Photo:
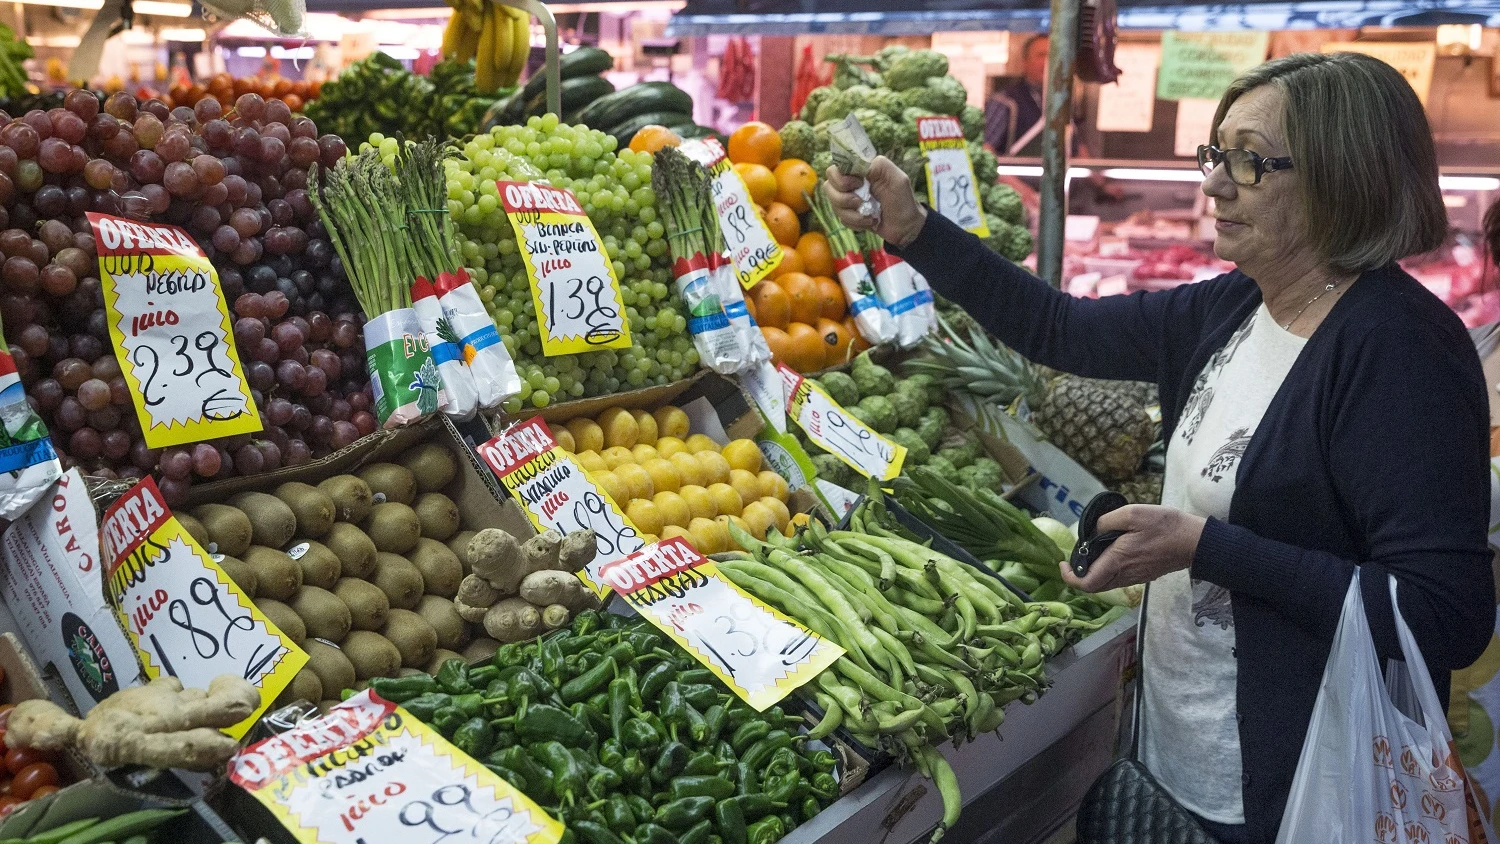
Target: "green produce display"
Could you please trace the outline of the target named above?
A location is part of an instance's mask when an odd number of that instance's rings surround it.
[[[613,69],[613,57],[606,51],[593,47],[582,47],[560,57],[559,62],[560,79],[562,83],[563,117],[567,117],[600,97],[614,91],[614,86],[600,75]],[[545,73],[539,68],[523,86],[510,95],[500,99],[475,123],[466,131],[488,131],[498,126],[525,124],[527,118],[546,114]]]
[[[809,735],[823,736],[841,725],[866,746],[878,747],[933,779],[943,799],[944,815],[931,840],[935,840],[956,822],[963,804],[956,777],[937,747],[950,739],[958,743],[1000,728],[1004,705],[1016,700],[1032,703],[1045,688],[1044,660],[1062,648],[1073,634],[1102,627],[1100,622],[1082,620],[1063,602],[1026,602],[988,573],[934,551],[898,524],[886,511],[878,486],[872,484],[871,495],[852,512],[849,530],[826,531],[815,521],[793,538],[768,537],[765,543],[732,526],[735,541],[751,551],[725,555],[717,567],[740,587],[805,624],[816,633],[841,645],[847,653],[798,693],[809,692],[826,714]]]
[[[116,844],[152,844],[153,840],[148,834],[164,824],[187,813],[187,809],[145,809],[109,818],[87,818],[65,824],[27,838],[0,840],[0,844]]]
[[[407,135],[418,138],[429,134],[439,138],[462,138],[476,131],[491,107],[506,100],[512,93],[511,88],[488,94],[481,93],[476,84],[474,63],[445,60],[435,65],[430,74],[433,90],[424,122],[413,126]]]
[[[709,672],[643,620],[585,610],[568,627],[542,639],[502,646],[489,663],[471,668],[458,658],[446,661],[437,674],[373,680],[374,693],[399,704],[565,823],[564,841],[597,844],[711,841],[770,844],[838,798],[837,759],[831,751],[810,749],[798,729],[803,722],[774,706],[759,714],[733,695]]]
[[[11,97],[20,97],[28,94],[26,73],[22,65],[23,61],[33,57],[34,53],[30,45],[23,39],[19,39],[11,27],[0,23],[0,96]],[[23,112],[14,112],[18,115]]]
[[[388,135],[400,133],[413,134],[424,124],[435,95],[434,83],[426,77],[411,73],[397,60],[378,50],[366,58],[352,64],[337,77],[323,85],[318,98],[307,105],[304,113],[326,131],[352,141],[378,132]]]

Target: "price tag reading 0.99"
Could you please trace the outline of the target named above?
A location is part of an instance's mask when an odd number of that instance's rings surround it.
[[[138,222],[96,213],[88,213],[99,256],[102,285],[111,338],[138,415],[147,446],[155,448],[263,430],[230,331],[229,312],[212,265],[197,244],[179,227]]]
[[[929,205],[955,224],[981,237],[988,237],[990,232],[981,207],[977,181],[963,136],[961,124],[956,117],[919,117],[918,122],[919,146],[926,158]]]
[[[549,356],[578,353],[602,349],[627,348],[631,345],[623,298],[613,264],[591,221],[571,191],[536,183],[502,182],[497,185],[505,212],[515,231],[531,285],[536,313],[541,327],[543,354]]]
[[[882,436],[849,414],[818,386],[788,368],[780,366],[788,396],[788,414],[800,425],[811,440],[843,461],[864,476],[883,481],[893,479],[899,474],[906,455],[906,448]]]

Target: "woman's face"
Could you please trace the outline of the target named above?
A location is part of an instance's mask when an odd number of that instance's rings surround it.
[[[1301,200],[1296,191],[1294,171],[1266,171],[1258,185],[1244,186],[1233,183],[1225,166],[1219,166],[1202,182],[1202,193],[1215,200],[1216,232],[1215,252],[1221,259],[1235,263],[1253,277],[1283,268],[1290,270],[1300,269],[1312,256],[1306,241],[1306,221]],[[1243,148],[1268,158],[1290,155],[1283,123],[1284,95],[1277,87],[1266,85],[1242,94],[1229,109],[1219,127],[1216,144],[1220,149]]]

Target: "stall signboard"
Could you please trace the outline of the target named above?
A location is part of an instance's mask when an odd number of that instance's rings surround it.
[[[1326,43],[1321,46],[1322,53],[1354,52],[1372,56],[1390,65],[1400,72],[1411,85],[1421,102],[1426,106],[1432,83],[1437,49],[1434,41],[1404,43],[1351,41]]]
[[[960,227],[980,237],[988,237],[990,233],[981,204],[977,181],[959,120],[950,116],[918,117],[918,144],[925,157],[926,177],[929,206]]]
[[[1154,44],[1125,43],[1117,46],[1114,59],[1121,72],[1115,83],[1100,86],[1096,122],[1098,131],[1147,132],[1152,131],[1156,97],[1156,76],[1161,57],[1161,46]]]
[[[1263,31],[1186,32],[1168,31],[1162,35],[1160,66],[1157,78],[1156,97],[1164,100],[1203,99],[1219,99],[1233,81],[1246,71],[1264,62],[1269,45],[1269,33]]]
[[[1213,99],[1184,99],[1177,102],[1177,113],[1174,138],[1174,154],[1180,156],[1195,156],[1198,146],[1209,143],[1218,101]]]

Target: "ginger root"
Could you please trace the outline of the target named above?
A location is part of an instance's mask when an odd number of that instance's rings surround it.
[[[468,574],[460,583],[455,600],[460,601],[472,607],[489,607],[502,597],[499,591],[484,578],[476,574]]]
[[[571,605],[576,598],[577,591],[587,589],[576,575],[554,570],[532,572],[522,580],[519,590],[519,596],[534,605],[541,607],[557,604]]]
[[[524,573],[528,574],[540,571],[553,570],[557,568],[561,546],[564,540],[563,535],[554,529],[550,529],[529,539],[521,548],[526,562]]]
[[[502,643],[510,643],[523,641],[543,632],[541,614],[537,607],[518,597],[510,597],[502,600],[488,609],[484,618],[483,625],[489,636]]]
[[[597,541],[595,532],[591,528],[566,535],[560,546],[556,569],[574,574],[581,570],[594,559],[597,552]]]
[[[161,677],[144,686],[122,690],[105,699],[82,719],[75,718],[48,700],[30,700],[17,705],[10,718],[6,738],[7,746],[59,751],[71,745],[103,769],[128,765],[208,771],[222,767],[238,748],[238,742],[219,732],[249,717],[260,704],[260,690],[242,678],[227,673],[214,678],[207,689],[185,689],[176,677]]]
[[[513,595],[528,570],[525,556],[520,544],[512,535],[494,528],[486,528],[475,535],[470,541],[466,552],[472,573],[487,582],[501,595]]]

